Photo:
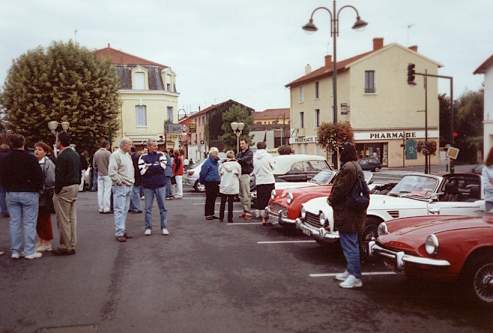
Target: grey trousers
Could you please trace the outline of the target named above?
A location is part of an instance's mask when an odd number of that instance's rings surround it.
[[[242,207],[244,212],[250,212],[251,210],[251,204],[250,183],[250,175],[246,174],[242,174],[239,179],[240,183],[240,191],[239,195]]]

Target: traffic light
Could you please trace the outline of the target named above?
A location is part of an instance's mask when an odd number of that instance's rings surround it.
[[[415,64],[411,63],[409,63],[407,69],[407,83],[411,85],[415,85],[415,72],[416,74],[415,68]]]

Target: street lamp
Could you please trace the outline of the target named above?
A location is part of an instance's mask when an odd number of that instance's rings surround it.
[[[70,123],[69,122],[64,120],[64,121],[59,122],[57,121],[49,121],[48,123],[48,127],[52,134],[55,135],[55,140],[54,149],[53,151],[56,158],[57,156],[56,142],[58,141],[58,134],[59,132],[57,130],[60,125],[62,127],[62,131],[66,132],[69,128],[70,127]]]
[[[240,137],[245,125],[243,122],[232,122],[231,125],[231,127],[234,133],[236,134],[237,138],[237,151],[235,152],[239,153],[239,141]]]
[[[354,6],[350,5],[346,5],[342,7],[337,10],[336,5],[336,1],[332,0],[333,5],[332,11],[326,7],[318,7],[315,9],[313,11],[308,22],[302,27],[304,31],[311,32],[316,32],[318,29],[314,22],[313,18],[315,13],[320,10],[324,10],[328,12],[330,16],[331,20],[331,36],[333,39],[333,52],[332,75],[333,101],[333,124],[337,123],[338,114],[337,99],[337,38],[339,35],[339,19],[341,11],[346,8],[350,8],[354,10],[356,14],[356,20],[352,27],[354,30],[363,28],[369,24],[361,18],[358,11]],[[338,163],[336,161],[335,165]]]

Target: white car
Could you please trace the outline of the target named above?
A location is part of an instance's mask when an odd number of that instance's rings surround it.
[[[395,187],[386,195],[371,194],[367,215],[366,226],[362,238],[366,242],[377,236],[379,223],[393,219],[404,217],[438,214],[451,215],[475,215],[484,209],[484,200],[482,199],[481,176],[473,174],[449,174],[442,176],[419,174],[410,174],[403,177]],[[301,216],[297,221],[297,227],[305,234],[321,242],[333,242],[338,240],[339,234],[334,224],[333,211],[327,201],[327,197],[321,197],[309,201],[303,205]],[[366,245],[362,247],[363,251],[367,249]]]
[[[196,192],[204,192],[205,190],[205,186],[199,182],[201,168],[203,164],[205,161],[205,159],[201,161],[197,163],[196,163],[187,170],[185,171],[184,184],[188,185],[193,187]],[[226,158],[226,154],[220,151],[219,155],[220,159],[220,163]]]

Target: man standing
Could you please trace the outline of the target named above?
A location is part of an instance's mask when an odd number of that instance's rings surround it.
[[[10,138],[10,143],[13,151],[7,155],[2,162],[1,177],[2,184],[6,190],[6,200],[10,216],[10,235],[12,252],[11,257],[18,260],[22,255],[27,259],[34,259],[39,258],[43,255],[36,251],[35,243],[36,235],[36,223],[38,215],[39,199],[39,192],[43,186],[43,178],[42,171],[36,158],[24,150],[25,140],[23,136],[14,134]]]
[[[1,216],[5,217],[9,217],[9,215],[6,202],[6,192],[4,186],[3,186],[0,181],[0,212]],[[10,147],[6,144],[4,143],[0,145],[0,169],[2,168],[1,165],[2,161],[5,157],[9,155],[10,151]]]
[[[246,139],[240,139],[240,151],[237,156],[237,160],[241,167],[242,172],[240,178],[240,194],[239,194],[243,210],[241,217],[247,219],[251,219],[251,205],[250,182],[250,175],[253,171],[253,153],[250,149]]]
[[[100,149],[94,154],[93,161],[93,168],[98,170],[98,174],[97,175],[98,183],[97,187],[98,191],[98,209],[99,213],[104,214],[109,214],[111,211],[111,197],[112,183],[111,179],[108,174],[109,159],[111,154],[109,150],[109,145],[108,141],[103,139],[101,143]]]
[[[138,168],[138,162],[140,155],[136,150],[134,146],[131,149],[131,156],[133,164],[134,170],[134,183],[131,196],[130,203],[130,207],[129,212],[134,213],[142,213],[142,210],[140,208],[141,194],[142,176]]]
[[[108,169],[108,174],[112,181],[113,203],[115,227],[115,237],[120,242],[126,242],[129,237],[126,232],[126,219],[128,214],[132,189],[134,182],[134,168],[132,159],[129,153],[131,151],[132,141],[127,138],[123,138],[120,142],[119,149],[112,153],[110,157],[110,161]]]
[[[76,201],[81,179],[81,173],[80,156],[75,150],[69,147],[71,142],[70,136],[66,132],[61,132],[58,136],[57,147],[60,151],[56,161],[55,178],[55,193],[53,200],[58,226],[60,233],[60,245],[58,249],[51,252],[55,255],[74,255],[76,251],[77,236],[76,231],[77,226],[76,209]]]
[[[169,200],[173,199],[172,183],[171,180],[173,176],[173,168],[172,170],[173,162],[173,152],[174,151],[170,150],[165,154],[166,161],[165,176],[166,199]]]
[[[167,211],[165,207],[164,200],[166,193],[166,187],[165,172],[167,165],[165,154],[158,152],[158,146],[156,140],[149,139],[147,144],[148,152],[140,156],[138,165],[142,178],[142,185],[144,190],[145,204],[145,235],[150,236],[152,232],[152,210],[154,198],[155,196],[160,212],[160,224],[162,235],[169,235],[169,232],[167,228]]]

